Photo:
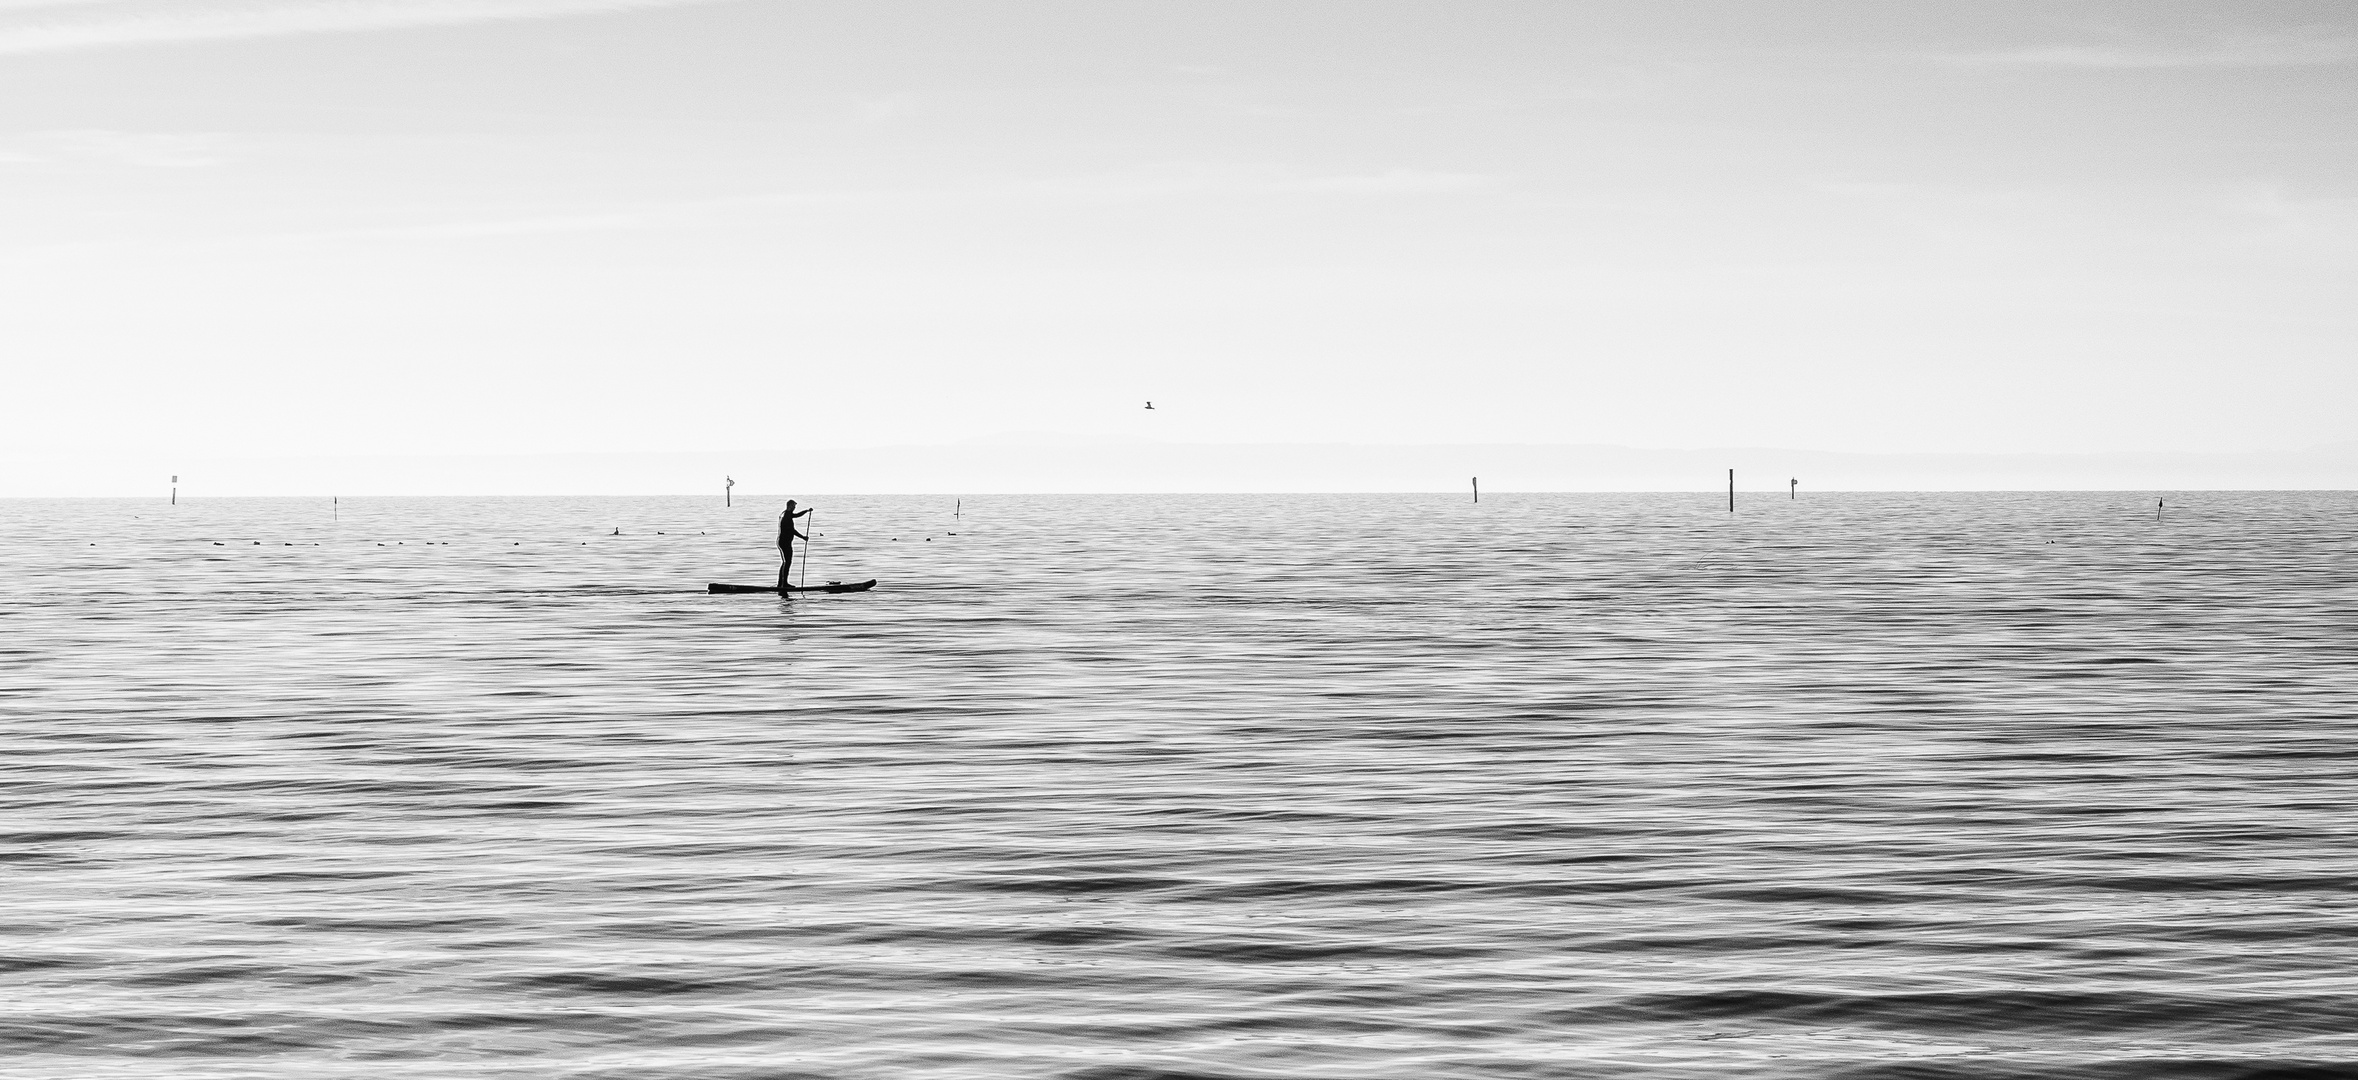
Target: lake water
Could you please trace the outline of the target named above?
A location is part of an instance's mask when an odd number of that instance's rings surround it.
[[[433,499],[0,502],[0,1046],[8,1077],[891,1078],[2193,1078],[2358,1076],[2358,494],[2248,493],[2139,493],[1750,495],[1733,515],[1716,495],[965,497],[819,497],[812,580],[881,578],[873,593],[802,598],[705,595],[705,582],[773,580],[775,499]]]

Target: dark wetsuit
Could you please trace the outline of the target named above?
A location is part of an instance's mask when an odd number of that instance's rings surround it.
[[[794,563],[793,541],[798,538],[808,540],[806,536],[793,527],[793,519],[809,515],[811,510],[793,511],[791,501],[788,510],[781,513],[780,528],[777,543],[783,557],[777,585],[781,594],[786,592],[790,584],[790,574]]]

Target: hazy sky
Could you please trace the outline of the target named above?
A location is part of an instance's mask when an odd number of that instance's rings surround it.
[[[554,0],[0,0],[0,452],[264,453],[714,450],[943,441],[1017,430],[1214,441],[1549,442],[1985,451],[2279,449],[2358,438],[2358,5],[2335,3],[1928,3],[859,2]]]

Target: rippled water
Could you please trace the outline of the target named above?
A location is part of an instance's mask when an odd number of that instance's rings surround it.
[[[881,577],[874,593],[794,599],[704,595],[705,582],[769,578],[775,508],[678,499],[358,500],[110,501],[0,501],[0,1045],[10,1077],[1160,1078],[2340,1076],[2358,1074],[2358,495],[2187,493],[2155,520],[2150,496],[2065,494],[1755,496],[1734,516],[1709,495],[1006,497],[819,499],[814,579]]]

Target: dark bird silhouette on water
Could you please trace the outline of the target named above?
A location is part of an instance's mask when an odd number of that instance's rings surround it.
[[[1150,410],[1154,410],[1155,407],[1151,401],[1147,401],[1145,405],[1145,409]]]
[[[809,537],[795,528],[793,523],[795,518],[809,516],[811,510],[796,511],[797,501],[789,499],[779,521],[778,546],[781,552],[782,560],[778,581],[779,593],[784,597],[790,586],[789,576],[794,562],[793,541],[799,538],[807,541]]]

